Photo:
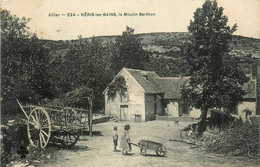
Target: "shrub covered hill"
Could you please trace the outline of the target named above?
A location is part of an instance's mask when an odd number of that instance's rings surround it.
[[[169,33],[154,33],[136,34],[137,37],[141,39],[141,42],[144,50],[150,52],[153,57],[162,58],[180,58],[184,56],[181,53],[181,48],[185,46],[186,43],[190,41],[191,34],[187,32],[171,32]],[[246,37],[240,36],[234,36],[231,46],[231,53],[237,57],[241,60],[241,65],[245,72],[249,74],[251,68],[251,64],[255,61],[255,58],[260,58],[260,39]],[[48,40],[43,40],[51,49],[51,56],[65,55],[68,50],[70,43],[77,40],[62,40],[58,41]],[[100,36],[99,39],[105,44],[111,43],[115,43],[115,39],[119,36]],[[89,40],[92,38],[86,38]]]

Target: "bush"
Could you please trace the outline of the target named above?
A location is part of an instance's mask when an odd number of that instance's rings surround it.
[[[27,147],[29,144],[29,142],[27,134],[27,127],[25,123],[19,118],[16,118],[14,123],[1,128],[1,133],[3,136],[2,140],[1,141],[1,165],[4,166],[10,162],[11,161],[18,159],[20,155],[18,154],[17,153],[21,146]]]
[[[212,128],[214,129],[208,130],[205,134],[205,138],[206,146],[208,151],[211,152],[219,154],[226,154],[234,156],[243,155],[247,155],[251,157],[253,156],[257,156],[258,152],[259,144],[259,126],[253,125],[246,123],[237,122],[233,122],[233,123],[227,126],[221,130],[217,128]]]

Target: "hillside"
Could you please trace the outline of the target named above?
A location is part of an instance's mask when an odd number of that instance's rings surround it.
[[[141,34],[137,34],[135,35],[142,39],[141,40],[144,49],[151,52],[165,53],[171,51],[179,51],[181,46],[186,42],[189,42],[190,34],[186,32],[172,32],[170,33],[151,33]],[[232,46],[232,53],[239,57],[260,57],[260,39],[244,37],[242,36],[234,36]],[[63,41],[41,40],[44,42],[53,50],[57,51],[59,50],[66,49],[69,44],[67,40]],[[114,42],[117,36],[99,36],[101,37],[97,37],[106,43],[110,42]]]
[[[140,38],[143,46],[143,49],[152,53],[153,57],[161,57],[168,58],[166,57],[178,58],[182,57],[180,52],[180,48],[185,45],[185,43],[191,41],[188,39],[192,36],[186,32],[172,32],[170,33],[156,33],[136,34],[136,36]],[[241,63],[243,67],[248,74],[250,65],[254,60],[254,58],[260,58],[260,39],[251,38],[239,36],[234,36],[231,46],[231,54],[232,54],[241,59]],[[48,46],[51,48],[51,55],[54,56],[61,55],[65,55],[68,49],[70,42],[70,40],[64,41],[41,40]],[[100,36],[99,38],[104,44],[109,43],[114,43],[117,36]],[[92,38],[86,38],[90,40]]]

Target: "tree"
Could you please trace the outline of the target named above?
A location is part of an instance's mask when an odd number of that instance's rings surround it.
[[[123,32],[122,36],[119,36],[116,40],[116,50],[113,56],[112,61],[112,67],[117,74],[123,67],[124,67],[140,69],[144,69],[144,64],[145,64],[149,61],[149,57],[147,53],[142,49],[142,47],[140,39],[135,36],[134,33],[134,29],[127,26],[125,31]]]
[[[16,98],[22,101],[31,102],[36,102],[43,98],[52,96],[50,89],[50,84],[48,80],[48,74],[46,70],[48,66],[49,59],[48,58],[48,47],[44,46],[35,34],[29,32],[28,30],[27,23],[31,20],[24,18],[19,18],[10,14],[10,12],[6,10],[2,10],[0,14],[1,16],[1,47],[2,55],[1,59],[2,85],[2,104],[5,106],[6,102]],[[7,107],[2,107],[5,109],[9,107]]]
[[[125,96],[125,90],[127,89],[126,84],[125,78],[122,76],[117,76],[108,87],[108,98],[111,99],[109,98],[114,99],[116,97],[116,93],[119,92],[121,96],[122,95]]]
[[[68,51],[64,57],[55,57],[51,64],[52,78],[52,85],[56,88],[57,92],[57,98],[63,99],[65,94],[69,92],[74,92],[72,95],[76,97],[77,90],[81,90],[80,88],[84,87],[84,90],[88,90],[89,92],[93,91],[93,105],[94,109],[101,109],[103,102],[103,96],[102,94],[108,83],[112,80],[113,74],[112,70],[110,68],[110,48],[108,44],[102,42],[99,38],[95,37],[91,38],[90,40],[79,37],[79,39],[75,41],[70,41]]]
[[[235,57],[229,54],[230,48],[230,43],[232,39],[232,34],[237,28],[236,24],[231,28],[227,25],[228,17],[223,15],[223,8],[218,6],[216,0],[212,1],[208,0],[203,4],[202,8],[198,8],[194,14],[194,20],[190,22],[188,29],[192,36],[192,41],[186,51],[186,58],[191,70],[191,77],[189,83],[182,88],[182,99],[194,107],[202,110],[202,120],[199,129],[200,135],[205,129],[205,123],[208,109],[213,108],[218,108],[227,113],[234,112],[236,107],[242,100],[242,98],[245,93],[242,89],[242,85],[249,80],[248,79],[240,68]]]
[[[167,58],[161,57],[159,58],[155,57],[151,57],[150,60],[149,64],[146,64],[145,70],[151,71],[155,71],[159,76],[164,77],[174,77],[182,75],[183,76],[187,75],[188,64],[187,63],[185,59],[181,58]]]

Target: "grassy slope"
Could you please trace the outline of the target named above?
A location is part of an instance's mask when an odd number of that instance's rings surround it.
[[[144,49],[152,53],[153,57],[181,57],[180,51],[180,47],[184,45],[187,42],[189,42],[190,34],[186,32],[172,32],[170,33],[156,33],[136,34],[141,40]],[[260,57],[260,39],[251,38],[239,36],[234,36],[233,41],[231,46],[232,50],[231,53],[241,58],[242,62],[242,66],[245,71],[248,72],[249,64],[254,61],[254,57]],[[51,53],[53,56],[57,55],[65,55],[69,45],[69,41],[61,41],[43,40],[43,42],[47,44],[51,49]],[[104,43],[115,42],[116,36],[101,36],[100,38]]]

